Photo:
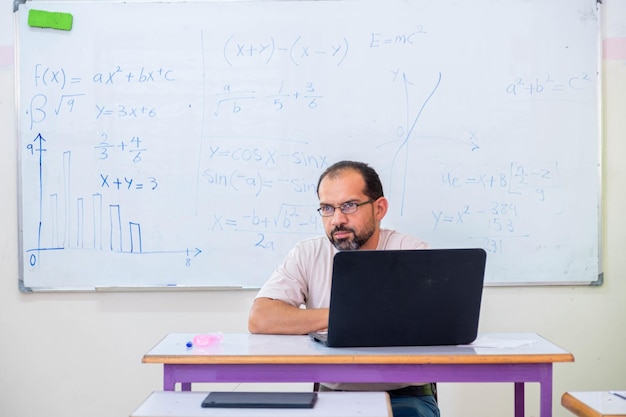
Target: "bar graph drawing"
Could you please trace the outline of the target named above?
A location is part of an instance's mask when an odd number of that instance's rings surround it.
[[[36,242],[36,245],[25,248],[29,266],[34,269],[45,268],[45,263],[54,259],[55,255],[47,253],[69,251],[76,253],[83,251],[92,254],[100,251],[106,264],[106,252],[113,252],[121,255],[138,255],[152,253],[143,250],[141,219],[131,219],[126,215],[122,204],[107,201],[100,191],[82,196],[73,190],[73,176],[78,171],[73,169],[73,160],[72,151],[52,152],[56,145],[38,133],[33,145],[27,148],[38,161],[38,185],[37,226],[29,230],[35,231],[37,238],[28,241]],[[190,260],[200,255],[203,251],[198,248],[169,249],[159,248],[153,252],[161,256],[185,254],[185,265],[190,266]],[[60,167],[60,176],[46,168],[47,167]],[[48,163],[47,158],[59,156],[56,163]]]

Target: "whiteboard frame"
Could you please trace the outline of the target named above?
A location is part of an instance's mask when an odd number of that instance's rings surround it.
[[[579,285],[600,286],[604,283],[603,258],[603,161],[604,155],[603,138],[603,107],[602,46],[602,12],[601,3],[599,0],[596,4],[598,11],[598,58],[597,63],[598,75],[597,79],[598,111],[598,202],[598,275],[596,280],[586,281],[524,282],[486,282],[485,286],[495,287],[540,286],[564,286]],[[20,292],[26,293],[39,292],[87,292],[134,291],[192,291],[237,290],[256,290],[256,287],[230,286],[206,286],[184,285],[162,286],[106,286],[90,288],[64,288],[29,287],[24,284],[24,274],[23,229],[22,225],[23,217],[21,200],[22,185],[21,167],[23,150],[18,145],[18,235],[20,252],[19,257],[20,264],[19,269],[18,285]],[[15,23],[14,27],[16,66],[19,66],[20,40],[17,14],[20,5],[28,3],[40,3],[36,0],[14,0]],[[15,73],[16,87],[15,92],[17,116],[18,120],[16,131],[18,143],[21,136],[19,119],[20,97],[19,79],[20,73],[17,67]],[[220,0],[194,0],[194,2],[204,3],[215,2]],[[138,3],[154,3],[150,0],[132,1]],[[120,0],[114,0],[110,3],[127,3]],[[272,0],[255,0],[255,2],[264,2]],[[61,0],[54,3],[64,3],[66,0]],[[170,1],[164,3],[176,3],[180,1]],[[72,0],[67,0],[67,4],[72,4]]]

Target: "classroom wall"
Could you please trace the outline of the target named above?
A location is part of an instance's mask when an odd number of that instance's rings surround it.
[[[13,41],[13,15],[8,1],[0,9],[0,228],[0,416],[93,417],[127,417],[150,392],[161,388],[162,370],[158,365],[141,364],[142,355],[168,332],[245,332],[248,309],[254,296],[254,291],[82,293],[47,293],[23,294],[18,291],[17,165]],[[574,363],[556,364],[554,368],[554,417],[570,415],[559,405],[563,391],[626,389],[626,356],[624,352],[624,333],[626,329],[626,257],[622,253],[626,245],[626,165],[622,160],[626,150],[626,1],[605,0],[603,6],[603,33],[605,45],[603,101],[603,227],[602,250],[605,282],[602,286],[512,287],[487,287],[484,294],[480,330],[484,332],[536,332],[573,353],[576,359]],[[513,414],[513,388],[511,384],[439,384],[442,416],[499,417]],[[527,389],[527,416],[538,416],[537,386]],[[236,383],[219,388],[242,389]],[[307,384],[299,384],[297,389],[309,389]]]

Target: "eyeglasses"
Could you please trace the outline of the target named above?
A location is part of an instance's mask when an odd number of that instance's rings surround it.
[[[317,210],[322,217],[329,217],[333,216],[337,207],[341,212],[343,214],[351,214],[356,212],[360,206],[371,203],[375,202],[375,199],[371,199],[362,203],[348,202],[344,203],[340,206],[336,207],[329,205],[323,205],[319,208]]]

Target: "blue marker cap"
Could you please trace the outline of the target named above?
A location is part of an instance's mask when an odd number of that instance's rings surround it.
[[[186,344],[186,345],[187,348],[191,348],[193,345],[194,344],[190,341],[189,340]]]

